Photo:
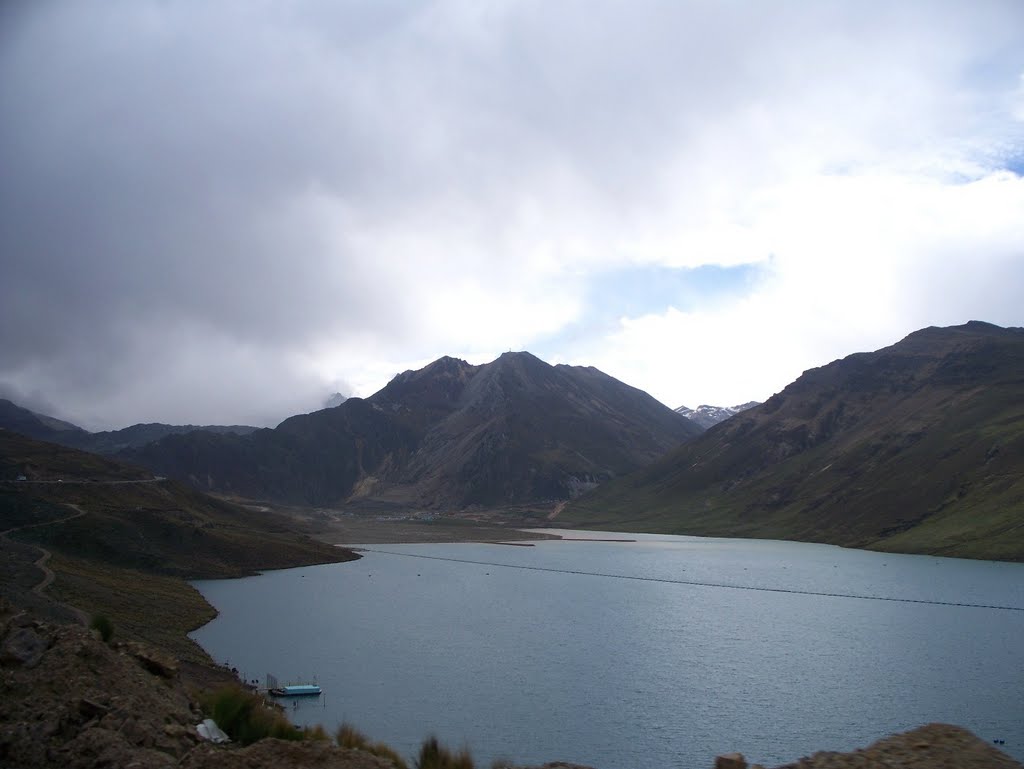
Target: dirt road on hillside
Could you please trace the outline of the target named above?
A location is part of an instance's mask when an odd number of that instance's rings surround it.
[[[33,564],[43,572],[42,580],[31,588],[31,592],[37,596],[42,597],[44,592],[53,582],[56,576],[47,564],[53,555],[48,549],[33,543],[25,543],[39,550],[42,554]],[[52,521],[47,521],[10,528],[0,533],[0,537],[5,537],[16,532],[40,527],[60,524],[86,515],[86,511],[74,504],[65,503],[67,507],[71,508],[76,511],[68,516]],[[72,613],[82,625],[87,626],[89,622],[89,618],[82,610],[51,598],[46,599]]]

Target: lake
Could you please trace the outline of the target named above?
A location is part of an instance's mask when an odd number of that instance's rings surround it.
[[[648,767],[711,767],[716,753],[740,751],[751,761],[774,766],[820,750],[852,750],[896,731],[939,720],[967,727],[985,740],[1004,739],[1003,751],[1024,760],[1024,565],[888,554],[788,542],[561,531],[565,537],[625,538],[636,542],[540,541],[529,547],[492,544],[375,545],[357,562],[285,570],[245,579],[194,583],[221,615],[192,635],[210,654],[252,680],[273,672],[283,683],[316,679],[325,690],[321,699],[289,705],[294,721],[333,729],[342,719],[411,757],[429,732],[454,748],[468,745],[481,768],[500,756],[522,764],[566,760],[605,769]]]

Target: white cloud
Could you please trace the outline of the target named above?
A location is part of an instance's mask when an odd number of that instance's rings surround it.
[[[1024,8],[1017,2],[911,2],[866,10],[862,3],[801,4],[430,2],[170,5],[169,3],[23,4],[0,23],[0,107],[7,118],[0,140],[0,251],[0,380],[106,426],[153,418],[235,422],[315,407],[343,381],[365,396],[395,373],[449,353],[480,362],[505,350],[543,345],[557,359],[597,365],[673,404],[765,397],[812,364],[890,342],[919,326],[979,319],[1020,325],[1021,179],[999,169],[1020,167]],[[761,264],[762,280],[743,293],[671,312],[658,305],[624,319],[612,335],[588,324],[587,281],[637,265],[693,266]]]
[[[932,179],[881,177],[820,177],[779,191],[757,230],[773,253],[767,277],[747,296],[693,312],[668,311],[624,320],[613,335],[576,356],[627,380],[644,381],[652,394],[670,405],[731,404],[753,399],[762,400],[791,382],[800,372],[854,352],[890,345],[909,332],[930,325],[955,325],[975,318],[1003,325],[1020,325],[1024,276],[1024,178],[1001,171],[966,184],[945,184]]]

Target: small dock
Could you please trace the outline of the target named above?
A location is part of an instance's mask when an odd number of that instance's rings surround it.
[[[276,697],[316,697],[322,695],[322,689],[318,684],[314,683],[290,684],[281,686],[275,676],[268,674],[266,677],[266,690],[269,695]]]

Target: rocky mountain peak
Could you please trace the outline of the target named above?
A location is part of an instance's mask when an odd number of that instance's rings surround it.
[[[342,395],[340,392],[335,392],[324,400],[324,408],[334,408],[342,404],[347,400],[347,396]]]
[[[401,373],[369,399],[350,399],[336,408],[286,420],[278,428],[238,440],[160,442],[131,457],[172,477],[205,480],[204,489],[229,488],[242,496],[327,505],[383,498],[389,504],[460,508],[470,505],[553,503],[574,496],[579,490],[647,464],[696,434],[698,428],[646,394],[594,369],[552,366],[527,352],[510,352],[480,367],[452,357],[443,357],[418,370]]]
[[[396,376],[380,391],[369,398],[370,402],[386,408],[397,409],[406,409],[424,407],[432,410],[451,408],[458,400],[467,382],[480,367],[471,365],[462,359],[445,356],[420,369],[406,371]]]

